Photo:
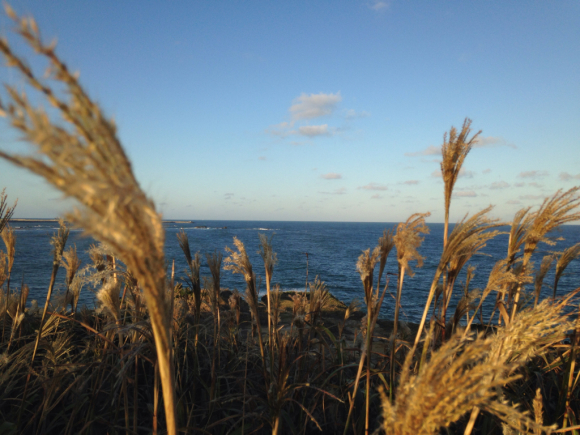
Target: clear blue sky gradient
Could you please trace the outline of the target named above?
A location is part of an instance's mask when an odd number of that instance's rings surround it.
[[[58,38],[57,54],[74,70],[80,70],[82,84],[119,126],[119,133],[141,185],[168,219],[318,220],[323,221],[401,221],[416,212],[432,212],[429,222],[443,221],[443,185],[437,174],[440,155],[434,154],[452,125],[460,127],[465,117],[473,119],[473,130],[483,130],[481,146],[472,150],[465,163],[465,175],[458,180],[451,212],[452,221],[494,203],[494,216],[509,220],[520,207],[539,204],[544,197],[580,184],[580,1],[485,2],[397,0],[389,2],[365,1],[267,2],[11,1],[17,13],[34,15],[46,40]],[[18,198],[17,217],[55,217],[73,205],[39,178],[0,161],[0,184],[12,199]],[[4,120],[0,122],[0,148],[11,150],[21,149]],[[14,26],[4,14],[0,19],[0,30],[21,53],[30,54],[9,31]],[[22,82],[15,73],[2,66],[0,81],[18,85]]]

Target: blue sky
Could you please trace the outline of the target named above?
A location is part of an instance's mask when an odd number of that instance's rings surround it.
[[[453,125],[460,127],[465,117],[472,118],[474,131],[482,130],[481,142],[468,156],[451,205],[452,221],[494,203],[494,215],[508,221],[519,208],[540,203],[544,197],[580,183],[580,3],[576,1],[484,2],[397,1],[221,2],[115,2],[11,1],[17,13],[34,15],[46,40],[58,38],[57,54],[73,69],[81,72],[81,82],[119,126],[119,133],[141,185],[168,219],[248,219],[252,220],[399,221],[416,212],[432,212],[430,223],[443,221],[443,187],[438,171],[443,134]],[[0,184],[12,199],[18,198],[17,217],[54,217],[71,207],[72,203],[34,176],[0,161]],[[22,149],[2,120],[0,147],[10,150]],[[29,53],[9,32],[13,25],[2,15],[0,29],[21,53]],[[0,68],[0,81],[18,85],[22,81],[5,67]]]

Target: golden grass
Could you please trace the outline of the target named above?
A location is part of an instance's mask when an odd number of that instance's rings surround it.
[[[55,54],[55,46],[43,43],[33,18],[19,18],[7,5],[6,12],[18,25],[16,31],[34,51],[49,63],[49,79],[59,82],[66,90],[67,99],[63,99],[48,85],[48,80],[38,77],[12,49],[5,38],[0,40],[0,49],[8,65],[18,71],[32,90],[36,91],[61,115],[63,126],[56,123],[44,109],[33,107],[27,96],[11,86],[5,86],[11,101],[0,103],[0,111],[22,135],[23,139],[35,145],[38,157],[8,154],[0,150],[0,157],[38,174],[69,197],[75,198],[82,207],[66,215],[66,219],[100,241],[107,244],[132,272],[142,286],[152,322],[158,356],[168,430],[171,435],[176,433],[174,378],[169,356],[169,319],[167,315],[165,295],[164,233],[160,215],[156,212],[153,202],[146,197],[135,178],[129,161],[117,137],[115,123],[105,118],[98,105],[85,93],[77,78]]]
[[[454,186],[460,174],[464,161],[471,149],[477,142],[477,138],[481,131],[469,138],[471,131],[470,127],[472,122],[469,118],[465,118],[460,132],[455,127],[451,127],[449,133],[445,133],[442,148],[442,155],[441,170],[444,186],[445,219],[444,228],[444,248],[447,242],[449,215],[450,205]]]

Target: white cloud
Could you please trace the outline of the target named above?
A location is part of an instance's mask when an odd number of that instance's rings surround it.
[[[458,191],[453,193],[453,196],[458,197],[475,197],[478,195],[473,191]]]
[[[546,176],[550,174],[546,171],[542,171],[535,170],[531,171],[526,171],[522,172],[517,176],[520,178],[538,178]]]
[[[353,109],[349,109],[345,111],[344,118],[348,120],[350,120],[358,118],[364,118],[369,117],[371,116],[370,112],[364,111],[362,111],[358,112]]]
[[[380,191],[384,191],[388,190],[388,186],[379,184],[372,182],[367,185],[358,187],[358,189],[367,190]]]
[[[580,174],[574,175],[572,175],[566,172],[562,172],[559,174],[559,178],[564,181],[576,180],[580,180]]]
[[[312,137],[324,135],[331,135],[327,124],[322,124],[324,125],[304,126],[299,127],[297,132],[295,131],[290,132],[290,134],[297,134],[303,136]]]
[[[441,153],[441,147],[439,146],[434,146],[432,145],[421,151],[413,152],[409,152],[405,153],[405,156],[414,157],[419,156],[440,155]]]
[[[503,181],[499,181],[501,182],[495,182],[491,184],[490,189],[495,190],[500,189],[504,189],[509,187],[511,186],[507,183]]]
[[[342,175],[341,174],[330,172],[332,173],[329,173],[321,175],[321,178],[328,180],[332,180],[341,179],[342,177]]]
[[[401,184],[410,185],[415,185],[419,184],[419,181],[417,180],[409,180],[405,181]]]
[[[293,101],[293,103],[289,110],[293,121],[305,119],[312,119],[332,114],[338,104],[342,99],[339,91],[335,94],[327,94],[321,93],[308,95],[303,93]]]
[[[512,148],[517,150],[517,146],[512,143],[508,143],[504,137],[498,136],[494,137],[494,136],[481,137],[481,136],[476,139],[476,143],[474,144],[474,148],[493,147],[499,147],[503,146]]]

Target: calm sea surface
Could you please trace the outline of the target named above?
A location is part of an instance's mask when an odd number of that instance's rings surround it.
[[[259,233],[274,235],[272,244],[279,260],[274,269],[273,283],[279,283],[283,290],[300,290],[305,288],[307,263],[305,253],[308,253],[308,275],[310,282],[317,276],[324,281],[335,296],[348,303],[354,298],[363,299],[363,286],[354,265],[362,250],[375,247],[384,229],[390,229],[394,223],[278,222],[256,221],[195,221],[195,223],[165,223],[166,237],[166,256],[169,272],[171,261],[175,259],[176,277],[184,276],[186,262],[175,236],[182,228],[188,235],[192,252],[199,251],[203,254],[219,250],[226,256],[225,246],[233,247],[233,237],[238,237],[245,245],[257,276],[264,276],[263,264],[259,253]],[[51,238],[58,228],[57,222],[11,222],[16,231],[16,254],[11,287],[19,287],[22,280],[30,287],[29,301],[36,298],[41,306],[44,302],[52,271]],[[423,268],[415,268],[415,277],[406,276],[402,296],[402,319],[414,322],[420,320],[430,285],[442,250],[443,224],[428,224],[430,229],[419,251],[425,258]],[[477,267],[471,288],[484,287],[493,264],[506,256],[508,235],[501,235],[488,243],[480,255],[474,257],[470,263]],[[533,259],[538,265],[543,255],[556,250],[560,251],[580,241],[580,225],[562,227],[550,236],[565,238],[553,247],[542,243]],[[558,294],[562,295],[580,286],[580,260],[574,260],[558,284]],[[76,244],[83,268],[89,261],[87,250],[95,241],[82,235],[80,230],[72,230],[67,245]],[[222,287],[244,291],[245,285],[242,276],[222,271]],[[93,290],[84,286],[78,305],[94,306],[95,301]],[[391,317],[394,310],[394,299],[387,295],[383,304],[382,317]],[[387,261],[386,272],[397,273],[396,252],[394,248]],[[552,294],[553,271],[545,279],[542,298]],[[61,267],[57,277],[57,291],[63,291],[65,272]],[[463,273],[455,287],[456,302],[462,292]],[[496,294],[491,294],[483,313],[490,313]],[[396,293],[396,277],[391,277],[389,288],[392,294]],[[210,275],[204,257],[201,275]],[[194,228],[201,225],[208,228]]]

